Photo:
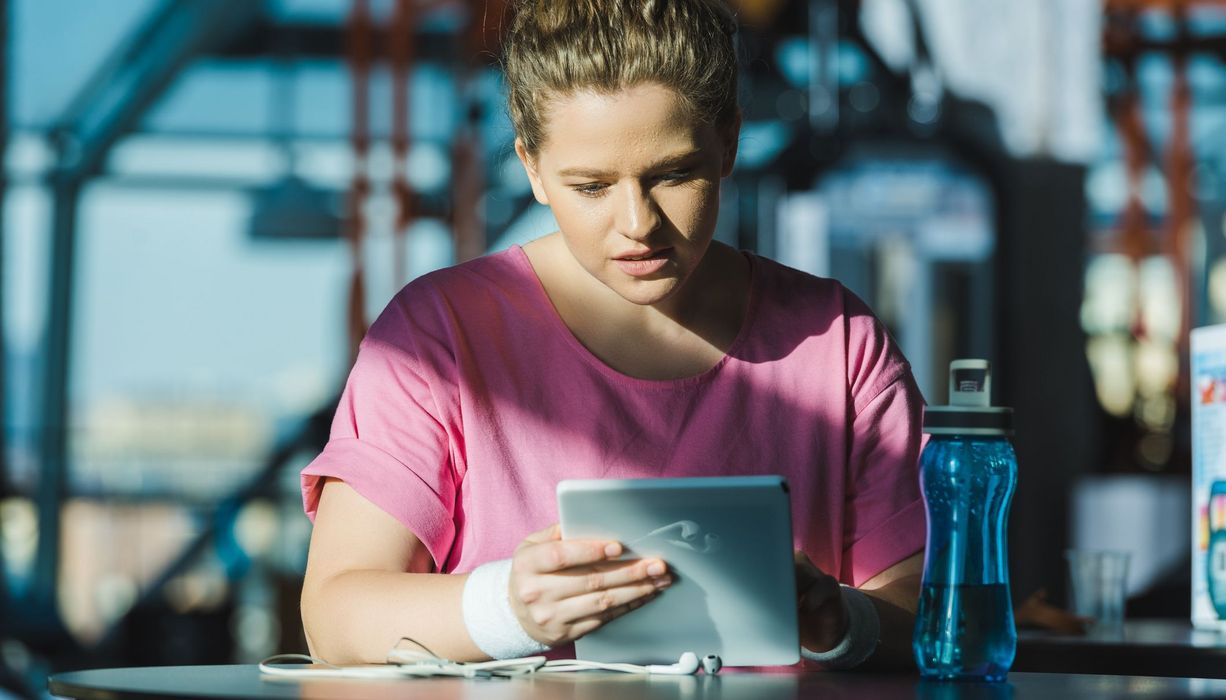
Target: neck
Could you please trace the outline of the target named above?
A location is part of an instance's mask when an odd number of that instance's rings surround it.
[[[579,284],[591,285],[594,299],[599,300],[599,312],[612,326],[652,329],[669,334],[689,332],[709,339],[734,337],[739,330],[749,296],[749,264],[739,252],[721,243],[713,242],[694,271],[672,295],[656,304],[642,305],[630,302],[596,280],[575,263],[572,280]]]
[[[748,295],[748,264],[740,253],[729,247],[717,242],[712,242],[696,269],[676,292],[660,303],[643,308],[648,309],[684,327],[712,325],[712,321],[728,317],[729,313],[741,309],[741,303]],[[739,314],[733,314],[738,321]]]

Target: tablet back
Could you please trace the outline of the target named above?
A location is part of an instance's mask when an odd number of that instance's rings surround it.
[[[668,563],[675,583],[649,604],[609,623],[576,642],[576,657],[588,660],[658,664],[674,662],[688,650],[700,656],[717,653],[728,666],[790,665],[799,661],[799,649],[790,508],[786,483],[781,476],[669,479],[603,480],[573,480],[560,482],[557,492],[563,538],[570,539],[597,538],[618,540],[626,547],[625,559],[656,555]]]

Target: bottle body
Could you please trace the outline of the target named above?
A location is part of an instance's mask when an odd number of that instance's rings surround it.
[[[1009,507],[1018,476],[1016,458],[1011,442],[1004,436],[932,435],[920,458],[920,477],[928,518],[928,533],[921,595],[912,647],[922,677],[947,680],[1004,680],[1013,661],[1017,644],[1008,579],[1006,529]]]

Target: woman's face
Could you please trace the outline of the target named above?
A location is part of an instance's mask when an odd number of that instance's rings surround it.
[[[515,147],[529,174],[536,200],[551,207],[569,252],[585,271],[624,298],[639,305],[654,305],[671,297],[686,281],[702,259],[713,236],[718,208],[720,179],[730,173],[735,158],[737,126],[723,129],[693,120],[680,96],[673,90],[650,82],[609,94],[582,91],[552,100],[545,118],[546,140],[533,158],[518,140]]]

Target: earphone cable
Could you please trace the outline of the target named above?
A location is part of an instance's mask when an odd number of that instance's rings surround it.
[[[303,654],[278,654],[265,659],[258,664],[261,673],[271,676],[290,678],[330,677],[384,679],[439,676],[473,678],[507,678],[536,673],[570,673],[599,670],[631,674],[647,675],[669,672],[669,667],[657,667],[626,663],[610,663],[570,659],[548,660],[543,656],[536,656],[475,662],[458,662],[438,656],[423,644],[409,637],[402,637],[388,653],[386,665],[340,666],[319,658]],[[400,647],[401,643],[406,641],[420,647],[421,651]],[[309,668],[300,667],[303,662],[317,665]],[[692,673],[696,668],[680,672]],[[690,654],[681,656],[683,661]]]

